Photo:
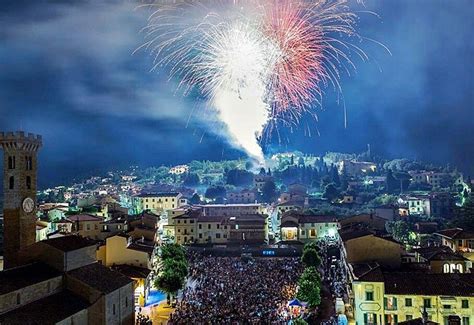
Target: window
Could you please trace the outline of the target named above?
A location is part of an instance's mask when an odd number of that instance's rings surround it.
[[[211,224],[208,224],[208,229],[211,229]]]
[[[32,170],[32,158],[31,156],[27,156],[25,157],[26,163],[26,170]]]
[[[412,307],[412,298],[406,298],[405,301],[405,306],[408,307]]]
[[[463,299],[462,302],[462,308],[469,308],[469,300],[465,299]]]
[[[86,224],[86,229],[88,232],[91,228],[90,229],[90,224]]]
[[[16,298],[17,302],[17,305],[21,304],[21,297],[20,293],[17,293],[17,298],[16,296],[17,300]]]
[[[16,165],[16,158],[15,156],[12,156],[8,157],[8,168],[11,169],[15,169]]]
[[[195,221],[196,220],[190,220],[190,222],[192,225]]]
[[[117,305],[113,304],[113,315],[117,314],[116,313],[116,306]]]
[[[12,175],[9,179],[9,189],[12,190],[14,189],[14,178]]]
[[[128,297],[125,297],[125,307],[128,307]]]
[[[470,325],[470,318],[468,317],[462,317],[462,325]]]
[[[220,225],[218,224],[216,225],[217,229],[220,229]]]
[[[32,177],[28,176],[26,178],[26,188],[30,190],[31,190],[31,178]]]
[[[423,301],[423,306],[427,308],[431,308],[431,299],[429,298],[424,298]]]
[[[384,303],[385,309],[390,310],[396,310],[397,308],[397,298],[393,297],[386,297],[388,298],[384,298]]]
[[[451,305],[443,305],[443,308],[446,309],[451,309]]]
[[[364,324],[371,325],[377,324],[377,315],[375,314],[369,313],[365,313],[364,316]]]
[[[366,301],[373,301],[374,299],[374,295],[373,291],[366,291]]]
[[[408,321],[413,319],[413,315],[406,315],[406,320]]]
[[[202,229],[202,224],[199,224],[199,229]]]
[[[202,234],[200,232],[199,237],[201,240],[202,238]]]
[[[220,233],[216,233],[216,239],[220,239],[221,238],[221,234]]]

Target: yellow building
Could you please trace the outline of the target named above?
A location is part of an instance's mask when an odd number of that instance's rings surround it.
[[[379,266],[372,267],[355,267],[353,286],[353,302],[356,324],[396,324],[403,321],[419,318],[424,308],[428,315],[428,319],[446,325],[449,316],[459,316],[463,325],[473,324],[474,318],[474,274],[439,274],[416,272],[392,272],[382,271]]]
[[[135,303],[140,306],[144,306],[148,295],[151,283],[151,271],[157,263],[155,259],[154,246],[154,242],[133,241],[131,236],[120,234],[106,239],[103,245],[99,246],[96,252],[97,260],[105,266],[112,267],[118,271],[134,280],[134,295]]]
[[[119,234],[107,238],[103,245],[99,246],[97,253],[97,260],[105,266],[120,265],[124,264],[147,268],[152,268],[152,260],[154,249],[154,243],[152,242],[133,241],[131,236],[123,234]]]
[[[175,192],[166,192],[168,193],[143,194],[133,197],[133,204],[136,214],[141,213],[146,210],[159,214],[165,211],[172,210],[187,204],[187,200],[183,198],[181,193]]]

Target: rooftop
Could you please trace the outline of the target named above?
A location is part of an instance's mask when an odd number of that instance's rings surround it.
[[[0,272],[0,294],[4,294],[48,280],[56,277],[61,276],[62,273],[51,267],[45,264],[41,263],[34,263],[28,265],[10,269],[5,271]]]
[[[385,286],[385,294],[406,295],[447,296],[453,296],[474,297],[474,274],[470,273],[458,274],[439,273],[395,272],[382,271],[380,268],[374,268],[360,277],[358,281],[367,282],[383,282]]]
[[[5,324],[55,324],[70,316],[75,314],[89,307],[89,305],[87,301],[68,290],[65,290],[61,292],[33,302],[14,310],[0,316],[0,323]]]
[[[96,216],[89,214],[77,214],[79,215],[75,215],[67,216],[67,219],[73,222],[94,221],[101,221],[105,220],[101,217]]]
[[[118,266],[113,266],[112,269],[120,273],[125,276],[132,278],[147,278],[151,271],[150,269],[129,265],[116,265]]]
[[[129,278],[98,263],[93,263],[82,267],[68,272],[68,275],[105,294],[110,293],[133,282],[133,280]]]
[[[472,232],[466,231],[460,228],[449,228],[451,229],[447,229],[436,232],[436,234],[452,239],[474,239],[474,232]]]
[[[157,193],[143,193],[136,196],[137,197],[143,198],[162,197],[175,197],[179,195],[181,193],[177,192],[161,192]]]
[[[53,247],[64,252],[68,252],[95,245],[96,243],[95,241],[78,236],[74,235],[69,235],[71,236],[66,236],[48,239],[40,242]]]

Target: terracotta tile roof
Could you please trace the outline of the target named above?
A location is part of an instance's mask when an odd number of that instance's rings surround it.
[[[14,310],[0,316],[0,323],[3,324],[55,324],[89,307],[89,303],[79,296],[67,290],[61,292],[33,302]]]
[[[60,276],[62,273],[51,267],[45,264],[41,263],[34,263],[28,265],[10,269],[0,272],[0,294],[4,294],[32,285]]]
[[[89,239],[74,235],[69,235],[71,236],[66,236],[49,239],[41,241],[43,243],[65,252],[77,250],[86,247],[96,245],[97,242]]]
[[[104,266],[99,263],[93,263],[71,271],[66,274],[101,292],[106,294],[114,291],[127,285],[128,284],[134,281],[118,272],[114,271],[109,268]]]

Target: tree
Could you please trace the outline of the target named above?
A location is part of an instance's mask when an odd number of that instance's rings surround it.
[[[188,173],[184,179],[183,184],[183,185],[188,186],[198,186],[200,183],[200,179],[197,173]]]
[[[392,236],[397,240],[403,243],[407,243],[409,238],[409,228],[408,223],[402,220],[398,220],[390,223],[390,228]]]
[[[323,194],[323,198],[325,198],[329,200],[329,201],[333,201],[334,199],[338,198],[340,194],[338,190],[335,185],[336,184],[331,183],[327,185],[326,186]]]
[[[467,198],[464,203],[462,207],[457,208],[455,211],[455,217],[452,223],[453,226],[461,228],[468,231],[474,231],[474,202],[471,198]]]
[[[321,260],[316,249],[311,247],[303,250],[302,259],[303,264],[307,267],[312,267],[317,268],[321,265]]]
[[[331,168],[332,180],[336,187],[340,187],[341,183],[338,171],[336,166],[333,165]]]
[[[188,272],[188,264],[186,259],[178,258],[168,258],[163,261],[163,269],[166,270],[172,270],[182,277],[184,278],[187,276]]]
[[[264,184],[262,190],[262,197],[263,201],[269,203],[274,201],[277,195],[276,190],[276,186],[274,181],[272,180],[267,180]]]
[[[154,285],[160,290],[170,295],[173,295],[184,286],[184,278],[177,272],[172,269],[165,269],[155,280]]]
[[[166,244],[161,247],[161,252],[160,256],[162,260],[171,259],[180,259],[184,260],[186,259],[184,250],[182,246],[178,244],[171,243],[167,244]]]
[[[308,303],[309,307],[314,308],[318,306],[321,302],[321,293],[320,295],[321,287],[321,281],[319,275],[314,267],[307,267],[304,271],[298,281],[298,287],[297,298]]]
[[[391,169],[388,169],[386,177],[386,191],[390,193],[396,191],[398,188],[399,190],[399,184],[398,182],[393,175],[393,173]]]
[[[218,197],[225,197],[226,195],[226,191],[225,187],[221,186],[212,186],[208,188],[207,189],[205,194],[206,198],[212,199],[216,199]]]

